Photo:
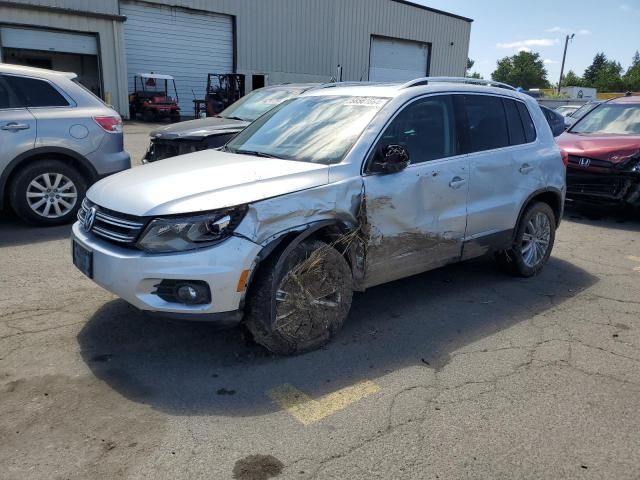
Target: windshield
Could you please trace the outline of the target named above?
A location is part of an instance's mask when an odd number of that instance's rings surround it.
[[[279,88],[275,89],[258,89],[243,97],[221,112],[219,116],[226,118],[231,118],[243,120],[251,122],[276,106],[289,99],[298,96],[307,89],[302,88]]]
[[[592,134],[590,133],[607,134],[634,135],[640,134],[640,105],[608,104],[601,104],[590,112],[579,121],[574,126],[570,131],[573,133]]]
[[[598,103],[586,103],[569,115],[577,119],[583,116],[591,110],[598,106]]]
[[[315,163],[330,164],[339,163],[366,127],[386,102],[387,98],[344,96],[310,96],[291,100],[285,104],[263,116],[240,133],[226,145],[227,150],[237,153],[242,153]]]

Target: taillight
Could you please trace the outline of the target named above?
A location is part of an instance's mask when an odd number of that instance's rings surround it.
[[[98,117],[94,117],[94,121],[102,128],[109,133],[118,133],[122,132],[122,120],[120,116],[100,116]]]
[[[562,161],[565,167],[567,167],[569,163],[569,154],[563,149],[561,149],[561,155]]]

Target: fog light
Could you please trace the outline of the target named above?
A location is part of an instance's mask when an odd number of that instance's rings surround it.
[[[157,295],[167,302],[191,305],[207,304],[211,302],[211,295],[209,287],[206,282],[198,280],[169,280],[165,279],[160,283],[155,285],[156,289],[153,293]]]
[[[184,303],[197,303],[200,296],[198,291],[194,287],[190,285],[181,285],[177,290],[177,295],[178,299]]]

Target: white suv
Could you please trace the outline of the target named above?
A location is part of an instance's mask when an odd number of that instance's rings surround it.
[[[504,85],[445,78],[424,78],[404,84],[342,84],[309,92],[282,104],[258,119],[220,150],[203,151],[122,172],[98,182],[89,191],[73,230],[73,263],[96,282],[141,309],[183,319],[244,322],[258,343],[279,354],[292,354],[314,349],[328,341],[347,319],[353,292],[480,255],[494,254],[499,262],[523,277],[537,274],[548,260],[562,214],[565,191],[565,165],[545,118],[534,100]]]

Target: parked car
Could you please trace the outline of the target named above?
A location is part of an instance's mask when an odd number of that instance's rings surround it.
[[[201,150],[221,147],[235,135],[258,117],[282,102],[295,97],[319,84],[286,84],[257,89],[239,100],[214,117],[187,121],[167,126],[154,130],[150,133],[151,142],[142,162],[147,163]]]
[[[18,216],[28,222],[41,225],[57,225],[74,220],[88,186],[103,177],[130,167],[130,157],[123,147],[122,121],[119,114],[79,83],[75,74],[6,64],[0,64],[0,208],[11,206]]]
[[[573,200],[608,204],[640,206],[640,96],[616,98],[599,104],[579,120],[565,133],[557,139],[558,144],[568,155],[567,184],[567,195]]]
[[[554,110],[565,117],[570,116],[577,110],[582,106],[580,105],[563,105],[556,107]]]
[[[565,122],[565,117],[559,113],[545,106],[539,105],[552,131],[554,138],[560,135],[564,132],[566,127]]]
[[[568,129],[572,125],[578,120],[584,116],[604,101],[601,100],[593,100],[584,104],[570,115],[565,117],[565,121]]]
[[[512,89],[467,84],[468,80],[420,79],[404,84],[345,86],[312,90],[267,112],[232,139],[223,149],[198,152],[127,171],[100,181],[89,190],[72,235],[74,264],[97,283],[141,309],[176,318],[222,322],[243,320],[257,342],[277,354],[295,354],[320,347],[340,329],[349,311],[353,292],[467,259],[493,253],[501,264],[519,276],[530,277],[540,272],[550,256],[563,208],[566,166],[536,101]]]

